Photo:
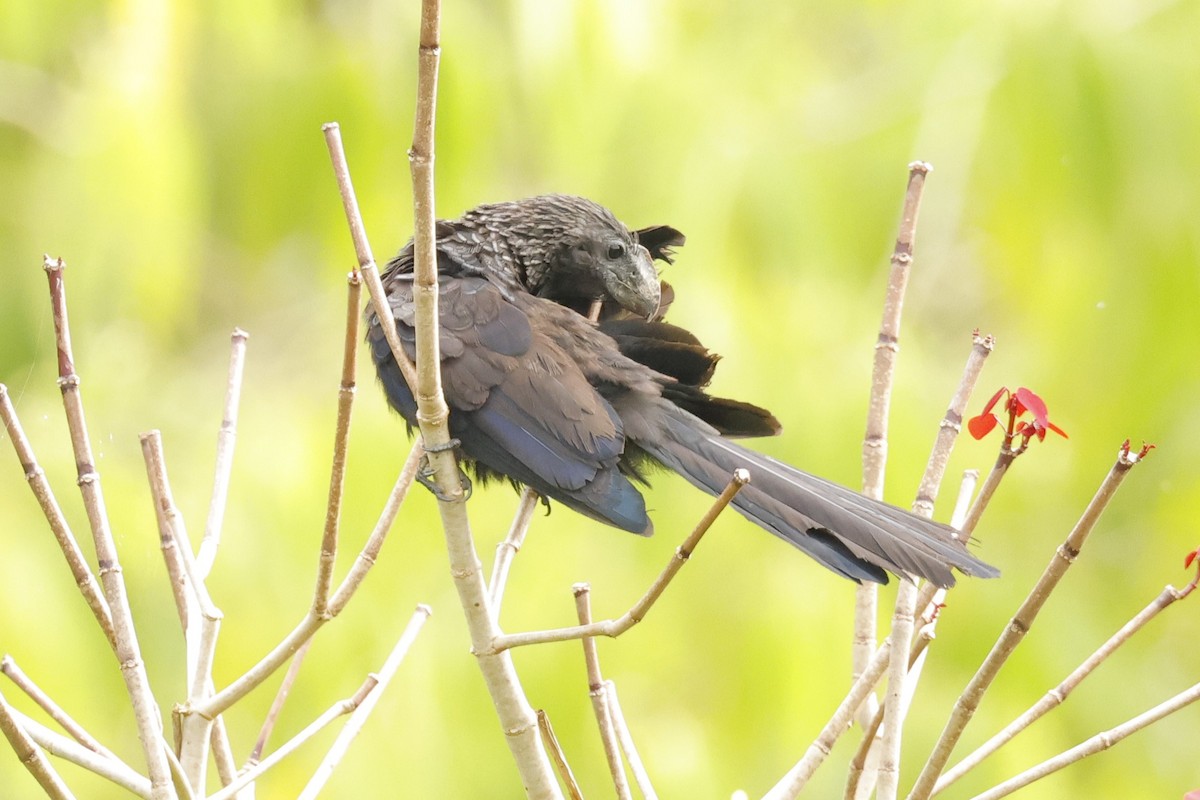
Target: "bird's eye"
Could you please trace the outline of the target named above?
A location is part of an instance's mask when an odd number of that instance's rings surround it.
[[[616,260],[622,258],[626,255],[626,248],[624,244],[620,242],[613,242],[608,245],[607,256],[610,260]]]

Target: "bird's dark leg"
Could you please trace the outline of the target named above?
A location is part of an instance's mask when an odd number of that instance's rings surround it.
[[[434,471],[429,462],[427,455],[423,455],[415,477],[416,481],[425,487],[441,501],[449,502],[455,499],[446,495],[436,484],[433,479]],[[459,439],[452,438],[443,444],[437,445],[422,444],[426,454],[433,452],[442,452],[457,448],[462,444]],[[456,465],[463,494],[463,501],[469,500],[473,491],[473,483],[456,461]]]

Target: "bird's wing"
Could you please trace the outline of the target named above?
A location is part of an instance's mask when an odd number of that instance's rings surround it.
[[[621,421],[609,403],[590,384],[579,364],[563,351],[561,306],[526,294],[508,300],[495,285],[480,277],[442,275],[439,279],[439,332],[444,396],[451,410],[451,432],[461,442],[464,453],[496,472],[523,482],[588,514],[635,532],[648,532],[648,521],[640,495],[616,467],[625,446]],[[392,402],[410,422],[415,419],[415,403],[375,322],[367,335]],[[410,273],[388,276],[389,301],[406,354],[415,357],[415,310]],[[538,314],[540,304],[550,307],[550,314]]]

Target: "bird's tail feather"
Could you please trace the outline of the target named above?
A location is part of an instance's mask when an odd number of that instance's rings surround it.
[[[745,468],[751,473],[751,482],[734,498],[733,505],[746,517],[802,550],[832,570],[852,579],[887,582],[886,570],[901,575],[917,575],[945,587],[954,585],[952,566],[971,576],[996,577],[999,571],[970,554],[953,529],[817,477],[722,438],[701,421],[675,408],[670,408],[662,434],[637,443],[658,460],[709,493],[718,494],[728,482],[734,469]]]

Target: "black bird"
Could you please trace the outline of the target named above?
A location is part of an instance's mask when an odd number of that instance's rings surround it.
[[[705,390],[717,360],[688,332],[659,319],[674,293],[660,282],[652,260],[671,261],[671,248],[683,244],[683,235],[666,225],[631,232],[604,207],[579,197],[550,195],[477,207],[456,220],[437,223],[441,363],[451,436],[458,440],[461,459],[481,479],[504,477],[609,525],[646,536],[653,531],[638,484],[649,467],[663,465],[712,495],[721,492],[736,467],[750,470],[752,481],[732,501],[743,515],[846,578],[887,583],[887,572],[924,578],[942,586],[953,586],[952,566],[971,576],[994,577],[999,572],[970,554],[951,528],[888,505],[733,443],[727,437],[775,434],[780,426],[771,413],[750,404],[712,397]],[[383,281],[405,351],[415,357],[412,242],[387,265]],[[369,311],[367,337],[389,403],[414,427],[417,403],[393,358],[374,313]],[[584,315],[595,299],[605,301],[600,323]]]

